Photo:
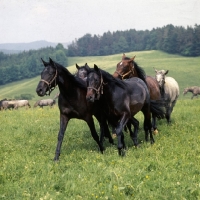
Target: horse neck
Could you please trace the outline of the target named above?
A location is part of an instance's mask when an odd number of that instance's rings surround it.
[[[67,98],[69,99],[70,98],[74,98],[72,97],[77,96],[78,91],[82,90],[81,87],[80,87],[74,83],[75,77],[72,75],[71,77],[71,73],[62,69],[62,70],[58,72],[58,74],[57,81],[60,92],[60,94],[61,94]]]

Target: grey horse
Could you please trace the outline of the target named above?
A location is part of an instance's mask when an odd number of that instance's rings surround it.
[[[172,122],[171,121],[171,114],[176,103],[177,99],[179,96],[179,86],[177,82],[174,78],[170,77],[167,77],[166,74],[168,74],[169,71],[167,70],[157,70],[155,69],[156,74],[155,77],[159,85],[161,93],[161,98],[164,98],[166,105],[166,118],[168,123]]]
[[[38,100],[34,105],[34,107],[40,106],[38,107],[43,108],[43,106],[48,106],[52,107],[56,102],[56,100],[52,99],[41,99],[43,100]]]
[[[199,94],[200,96],[200,87],[196,86],[191,86],[193,87],[188,87],[184,89],[183,94],[184,96],[187,92],[191,92],[192,94],[191,100],[192,99],[193,99],[195,95],[197,98]]]

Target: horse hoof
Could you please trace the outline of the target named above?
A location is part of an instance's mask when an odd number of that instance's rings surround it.
[[[156,142],[153,140],[151,140],[151,144],[154,144]]]
[[[154,135],[158,134],[158,130],[156,128],[153,132]]]
[[[59,162],[59,158],[56,158],[56,157],[52,160],[55,162]]]
[[[116,139],[116,134],[114,132],[112,135],[113,140],[115,137]]]
[[[118,152],[119,156],[120,156],[124,157],[126,154],[126,153],[125,149],[119,149]]]

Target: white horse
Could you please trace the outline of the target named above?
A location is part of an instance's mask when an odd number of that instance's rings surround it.
[[[191,98],[192,99],[193,99],[195,95],[197,98],[199,94],[200,96],[200,87],[196,86],[191,86],[193,87],[188,87],[184,89],[183,94],[184,96],[187,92],[191,92],[193,94]]]
[[[166,118],[168,123],[172,122],[171,121],[171,114],[176,103],[177,99],[179,95],[179,86],[177,82],[174,78],[170,77],[166,77],[166,74],[170,71],[161,70],[157,70],[155,69],[156,74],[155,77],[160,87],[161,95],[162,99],[163,97],[166,103]]]
[[[48,106],[52,107],[56,102],[56,100],[54,99],[45,99],[41,100],[38,100],[34,105],[34,107],[40,106],[39,107],[43,108],[43,106]]]

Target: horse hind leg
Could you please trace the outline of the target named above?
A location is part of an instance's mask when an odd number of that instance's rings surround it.
[[[139,127],[139,121],[135,118],[134,117],[132,118],[128,121],[127,126],[129,130],[131,139],[132,139],[135,147],[139,146],[138,145],[138,138],[137,138]],[[131,130],[131,123],[134,127],[134,131]]]
[[[153,137],[152,130],[151,115],[149,106],[147,107],[143,107],[143,110],[142,111],[144,115],[144,122],[143,126],[145,133],[145,138],[146,142],[148,141],[148,137],[150,133],[150,141],[152,145],[154,142],[155,142]]]

